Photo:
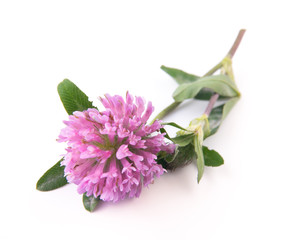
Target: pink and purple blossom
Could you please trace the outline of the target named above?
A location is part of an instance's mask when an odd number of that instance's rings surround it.
[[[81,194],[86,193],[87,196],[99,197],[104,201],[111,201],[115,202],[126,198],[139,197],[143,186],[147,186],[154,181],[154,178],[162,175],[165,172],[161,165],[156,162],[157,155],[161,150],[172,154],[176,145],[166,143],[164,136],[159,131],[162,127],[161,122],[157,120],[147,126],[147,122],[154,109],[150,101],[145,109],[144,99],[140,97],[133,98],[128,92],[125,100],[119,95],[111,96],[106,93],[105,98],[100,99],[106,110],[101,112],[92,107],[82,112],[75,112],[69,116],[69,120],[63,122],[67,125],[60,133],[58,142],[67,142],[68,146],[67,151],[62,162],[65,167],[65,175],[68,182],[78,184],[78,192]]]

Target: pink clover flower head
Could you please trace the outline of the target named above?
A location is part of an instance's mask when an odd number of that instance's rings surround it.
[[[119,95],[111,96],[106,93],[105,98],[100,99],[106,110],[101,112],[92,107],[82,112],[75,112],[69,116],[69,120],[64,122],[66,126],[60,133],[58,142],[67,142],[68,146],[67,151],[62,162],[65,167],[65,175],[68,182],[78,184],[78,192],[81,194],[86,193],[87,196],[99,197],[104,201],[111,201],[115,202],[126,198],[139,197],[142,188],[153,182],[155,177],[158,177],[164,173],[162,166],[156,162],[157,155],[161,150],[170,153],[174,153],[175,145],[166,143],[164,137],[159,131],[162,127],[161,122],[156,120],[153,124],[147,125],[146,123],[154,109],[150,101],[145,109],[144,99],[140,97],[133,98],[128,92],[125,100]]]

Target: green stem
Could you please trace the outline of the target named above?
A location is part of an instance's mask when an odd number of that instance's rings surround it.
[[[216,71],[220,69],[223,65],[222,61],[220,62],[205,74],[202,76],[204,77],[213,75]]]

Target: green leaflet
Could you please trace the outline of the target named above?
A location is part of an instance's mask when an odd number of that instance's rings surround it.
[[[178,69],[166,67],[167,66],[161,66],[161,69],[165,71],[167,73],[172,77],[173,77],[176,82],[180,85],[181,84],[194,82],[200,78],[202,78],[201,77],[191,74],[190,74]],[[195,99],[202,100],[209,100],[214,93],[214,91],[208,88],[202,88],[199,92],[195,97]],[[221,99],[225,98],[221,96],[220,99]]]
[[[178,87],[173,94],[173,97],[175,101],[180,102],[187,99],[192,98],[193,98],[198,94],[201,89],[206,87],[207,88],[211,89],[215,92],[222,96],[227,97],[234,97],[239,96],[239,92],[236,87],[235,85],[227,75],[213,75],[215,76],[210,76],[199,78],[197,81],[189,83],[185,83],[178,86]]]
[[[85,93],[82,92],[74,83],[67,79],[65,79],[57,87],[60,98],[64,106],[64,107],[69,115],[72,115],[74,111],[83,111],[88,109],[89,108],[94,108],[91,101],[88,100],[88,98]]]
[[[194,136],[194,148],[197,156],[197,160],[198,176],[198,183],[199,183],[203,175],[204,169],[204,157],[202,149],[202,143],[201,138],[198,133],[197,135]]]
[[[204,146],[203,147],[204,162],[206,166],[216,167],[221,165],[224,164],[224,161],[220,154],[214,150],[209,150],[208,147]]]
[[[94,211],[100,200],[99,198],[95,198],[94,196],[90,196],[88,197],[87,198],[86,193],[83,194],[83,200],[82,198],[83,204],[84,206],[87,211],[92,212]]]
[[[44,191],[48,191],[56,189],[65,185],[68,183],[65,177],[64,176],[64,166],[60,166],[62,159],[59,161],[52,167],[46,172],[44,174],[38,181],[36,186],[37,190]]]

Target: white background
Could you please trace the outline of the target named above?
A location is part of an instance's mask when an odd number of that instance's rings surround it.
[[[0,215],[1,221],[0,239],[201,239],[284,239],[284,183],[285,160],[284,153],[284,57],[285,51],[284,8],[281,1],[165,1],[56,1],[0,1],[0,37],[1,125]],[[39,177],[58,160],[66,145],[57,143],[56,139],[67,117],[56,91],[57,84],[65,78],[72,80],[98,105],[97,97],[107,93],[124,95],[127,90],[136,95],[140,95],[153,102],[157,113],[172,102],[171,95],[177,84],[159,68],[163,65],[179,68],[191,73],[202,75],[224,57],[232,44],[240,28],[246,28],[247,32],[233,60],[236,80],[243,97],[225,121],[217,134],[207,140],[205,144],[221,153],[226,162],[221,168],[207,168],[199,185],[196,181],[197,171],[194,164],[163,176],[147,189],[143,190],[140,198],[120,202],[101,204],[93,214],[85,211],[75,186],[70,185],[54,191],[45,193],[36,191],[35,186]],[[189,102],[184,104],[166,119],[174,121],[186,126],[192,118],[200,116],[207,103]]]

